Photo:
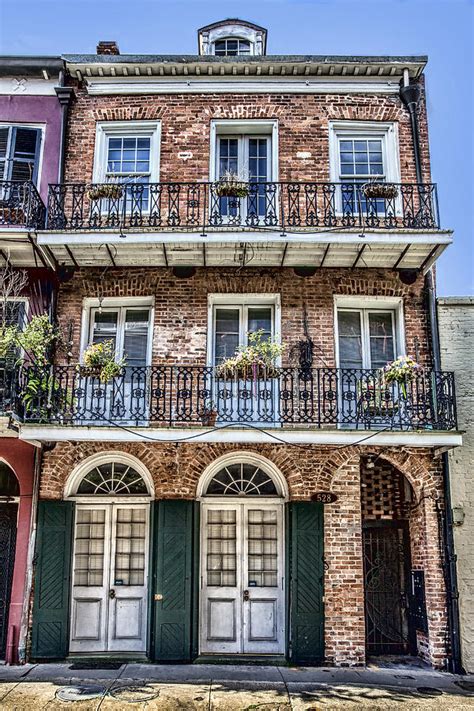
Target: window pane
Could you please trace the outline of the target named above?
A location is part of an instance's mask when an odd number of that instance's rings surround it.
[[[215,316],[215,362],[218,363],[225,359],[234,355],[239,345],[239,337],[240,333],[239,328],[239,324],[240,313],[238,309],[216,309]]]
[[[123,354],[126,359],[127,366],[145,366],[147,358],[148,334],[149,317],[150,313],[148,309],[142,310],[127,310],[125,317],[124,350]]]
[[[271,339],[272,331],[272,309],[268,307],[259,308],[255,307],[256,308],[249,308],[248,313],[248,332],[254,332],[263,328],[265,338],[269,340]]]
[[[99,313],[97,310],[94,315],[93,335],[92,340],[94,344],[108,340],[112,341],[115,347],[116,343],[118,312],[105,312]]]
[[[369,313],[369,330],[370,346],[371,368],[380,368],[386,365],[390,361],[394,359],[393,317],[393,313],[385,313]]]
[[[339,311],[338,316],[339,344],[339,359],[341,368],[362,368],[363,363],[362,356],[361,320],[359,312]]]

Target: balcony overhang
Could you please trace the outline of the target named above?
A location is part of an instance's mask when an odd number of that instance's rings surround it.
[[[54,269],[56,266],[55,261],[48,249],[40,247],[37,243],[36,233],[25,227],[4,227],[0,226],[0,267],[8,263],[13,267],[22,268],[37,267]]]
[[[76,267],[124,266],[169,267],[185,266],[216,267],[248,266],[263,267],[316,267],[375,268],[428,270],[448,245],[452,243],[452,232],[444,230],[415,230],[411,229],[381,230],[359,229],[306,231],[289,233],[270,229],[265,231],[217,231],[204,233],[179,231],[129,232],[119,234],[118,230],[64,232],[54,231],[40,232],[37,237],[38,247],[46,249],[58,264]]]
[[[204,427],[196,428],[159,428],[142,427],[130,428],[91,426],[20,425],[20,439],[33,443],[48,441],[54,442],[75,441],[143,442],[150,443],[187,443],[290,444],[303,444],[319,446],[406,446],[420,448],[453,448],[462,445],[462,434],[458,431],[421,430],[417,431],[384,431],[328,429],[250,428],[240,425],[230,425],[209,429]]]

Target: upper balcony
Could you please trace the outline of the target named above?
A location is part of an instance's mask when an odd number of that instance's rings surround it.
[[[38,244],[47,246],[59,263],[72,266],[130,265],[157,266],[218,266],[373,267],[427,270],[451,241],[450,233],[440,230],[436,184],[383,184],[386,193],[378,196],[365,193],[363,185],[354,183],[268,182],[239,183],[239,189],[232,194],[224,191],[219,183],[199,182],[163,182],[159,183],[107,184],[70,183],[50,186],[46,229],[38,238]]]
[[[57,365],[46,368],[26,366],[16,375],[15,396],[11,402],[12,409],[21,426],[21,438],[36,440],[136,439],[142,437],[147,441],[183,441],[296,442],[333,444],[356,443],[370,438],[371,444],[411,444],[415,446],[460,445],[460,436],[456,431],[456,408],[453,373],[423,370],[403,386],[384,382],[377,370],[287,367],[273,368],[271,372],[248,373],[244,379],[227,376],[214,367],[195,365],[173,365],[163,364],[144,367],[124,367],[120,374],[105,383],[100,381],[98,374],[82,366]]]
[[[37,262],[41,266],[47,266],[43,261],[43,257],[30,234],[45,227],[46,209],[33,181],[14,181],[0,180],[0,254],[5,261],[9,261],[16,266],[35,266]]]

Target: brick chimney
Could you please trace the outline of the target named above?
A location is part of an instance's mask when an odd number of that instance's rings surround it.
[[[120,51],[116,41],[99,41],[97,48],[97,55],[119,55]]]

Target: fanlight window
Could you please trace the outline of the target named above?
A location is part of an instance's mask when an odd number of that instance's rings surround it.
[[[243,496],[278,496],[279,494],[272,478],[263,470],[259,467],[248,463],[243,463],[239,464],[233,464],[226,466],[215,475],[208,485],[206,495]]]
[[[77,490],[77,494],[95,495],[113,495],[117,496],[126,495],[148,495],[149,493],[145,482],[140,474],[130,466],[122,463],[113,462],[94,467],[83,478]]]

